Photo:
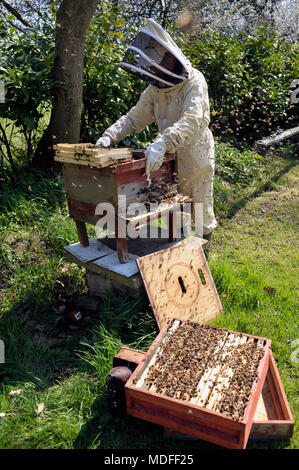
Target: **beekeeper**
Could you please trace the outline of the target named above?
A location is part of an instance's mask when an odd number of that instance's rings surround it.
[[[146,25],[136,37],[126,53],[120,67],[150,84],[141,95],[137,104],[125,115],[105,131],[101,138],[97,140],[96,145],[107,147],[114,145],[133,132],[139,132],[151,123],[156,122],[160,133],[154,141],[146,150],[146,173],[150,175],[159,169],[163,162],[163,158],[166,152],[177,154],[179,191],[193,199],[193,203],[203,203],[203,230],[204,238],[211,240],[211,235],[217,224],[214,214],[213,206],[214,144],[213,136],[209,128],[210,116],[209,101],[207,84],[202,73],[192,67],[190,63],[169,35],[162,27],[150,18]]]

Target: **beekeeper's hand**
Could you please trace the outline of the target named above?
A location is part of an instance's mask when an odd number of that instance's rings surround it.
[[[162,138],[158,138],[146,149],[145,153],[146,161],[146,173],[148,176],[152,172],[157,171],[160,167],[162,165],[164,156],[166,151],[166,146]]]
[[[106,136],[103,136],[97,140],[95,144],[96,147],[110,147],[111,145],[111,141],[110,137]]]

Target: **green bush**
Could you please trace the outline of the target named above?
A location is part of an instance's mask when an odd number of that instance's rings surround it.
[[[292,81],[298,77],[298,44],[293,44],[282,39],[278,40],[274,31],[267,26],[258,29],[255,37],[241,33],[233,37],[225,37],[222,32],[210,30],[185,44],[184,50],[196,68],[203,72],[208,82],[212,104],[212,129],[218,133],[223,133],[245,139],[250,142],[269,134],[276,127],[288,128],[296,124],[298,109],[290,100],[291,86]]]
[[[136,78],[119,68],[119,63],[122,59],[127,47],[126,43],[124,20],[120,15],[119,7],[104,3],[90,24],[86,45],[86,49],[83,82],[83,107],[81,133],[81,141],[95,141],[111,125],[131,108],[135,105],[146,86],[144,82]],[[143,145],[153,136],[154,128],[146,129],[141,133],[124,140],[126,146]]]
[[[44,21],[41,27],[27,28],[20,32],[9,24],[7,18],[0,18],[0,46],[1,50],[0,63],[0,78],[5,84],[5,102],[0,104],[0,118],[5,125],[0,123],[0,145],[4,143],[8,156],[12,151],[9,135],[12,127],[16,126],[25,138],[27,148],[26,152],[29,160],[32,154],[32,146],[36,137],[33,133],[37,131],[41,119],[50,107],[53,82],[51,78],[51,70],[54,57],[54,22]]]
[[[216,173],[223,180],[236,185],[244,186],[250,183],[257,175],[260,162],[262,157],[249,150],[240,151],[228,143],[224,143],[216,142],[215,147]]]

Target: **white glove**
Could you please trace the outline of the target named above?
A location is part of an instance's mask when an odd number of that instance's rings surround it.
[[[166,146],[164,142],[161,138],[158,138],[146,149],[145,154],[146,160],[147,158],[146,165],[146,174],[150,176],[150,173],[158,170],[162,164],[163,162],[163,158],[165,154],[166,150]]]
[[[111,145],[111,141],[110,137],[106,136],[103,136],[96,141],[95,146],[98,147],[110,147]]]

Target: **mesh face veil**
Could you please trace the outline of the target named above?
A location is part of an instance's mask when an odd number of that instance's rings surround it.
[[[159,88],[167,88],[175,85],[188,78],[188,74],[182,62],[178,57],[174,48],[173,52],[169,46],[163,44],[163,38],[153,32],[148,31],[144,28],[134,39],[132,44],[128,49],[122,61],[119,66],[128,72],[137,76],[143,80]],[[158,25],[162,31],[166,36],[168,34]],[[179,52],[181,51],[177,48]]]

